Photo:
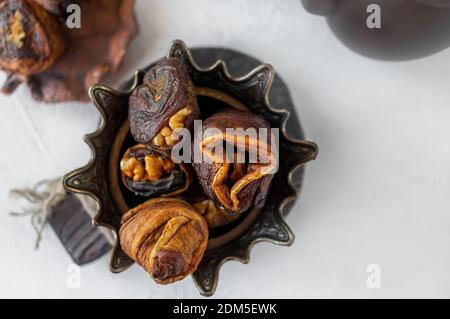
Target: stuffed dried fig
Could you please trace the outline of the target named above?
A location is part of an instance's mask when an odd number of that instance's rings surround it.
[[[52,66],[61,55],[64,49],[64,43],[57,18],[36,2],[32,0],[6,0],[0,2],[0,67],[5,70],[11,73],[26,76],[44,71]]]
[[[265,202],[265,198],[271,183],[274,173],[277,168],[277,152],[272,145],[271,130],[269,125],[263,118],[252,113],[229,109],[215,114],[208,118],[203,124],[203,129],[195,132],[195,140],[200,142],[194,144],[194,154],[200,154],[194,158],[194,166],[203,190],[217,205],[235,214],[240,214],[252,207],[262,207]],[[247,134],[253,132],[257,134]],[[223,152],[218,152],[221,148]]]
[[[192,205],[205,219],[210,229],[219,227],[224,226],[236,220],[239,216],[239,215],[231,213],[227,210],[219,206],[205,194],[203,190],[197,180],[189,187],[190,188],[179,197]]]
[[[160,150],[155,149],[148,145],[139,144],[127,150],[122,159],[120,164],[120,168],[122,173],[122,180],[125,186],[131,191],[138,195],[146,197],[163,196],[169,196],[181,193],[187,189],[192,181],[192,174],[188,167],[183,163],[177,164],[173,162],[168,154]]]
[[[181,280],[195,271],[203,256],[208,243],[208,228],[205,221],[190,204],[181,200],[171,198],[152,199],[141,205],[131,210],[123,216],[122,223],[119,233],[122,248],[131,258],[145,269],[158,284],[167,284]]]
[[[140,143],[147,144],[152,143],[155,147],[169,149],[179,141],[172,134],[175,129],[182,128],[192,129],[193,121],[199,117],[199,111],[193,85],[182,62],[176,58],[167,58],[162,60],[150,69],[145,76],[142,85],[135,89],[130,98],[129,107],[129,119],[131,132],[135,140]]]
[[[213,200],[208,198],[203,200],[196,202],[192,204],[195,209],[204,217],[210,229],[219,227],[224,226],[236,220],[240,216],[236,214],[231,214],[226,210],[217,206]]]
[[[134,13],[135,0],[1,0],[0,5],[0,68],[6,71],[7,79],[0,89],[0,93],[11,94],[22,84],[26,84],[35,100],[51,103],[67,101],[89,101],[89,87],[97,83],[108,74],[116,72],[120,66],[131,40],[137,35],[138,29]]]

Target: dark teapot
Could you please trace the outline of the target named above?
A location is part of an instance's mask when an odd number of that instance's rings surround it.
[[[349,48],[368,57],[385,60],[410,60],[430,55],[450,47],[450,0],[301,0],[307,12],[326,16],[328,24],[335,35]],[[375,4],[379,9],[379,25],[369,25],[368,21],[376,11]]]

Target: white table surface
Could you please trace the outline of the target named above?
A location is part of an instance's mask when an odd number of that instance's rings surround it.
[[[166,53],[170,40],[181,38],[190,46],[223,46],[240,50],[272,64],[289,85],[308,138],[318,143],[321,150],[318,161],[308,165],[302,196],[287,219],[296,235],[296,243],[289,248],[260,243],[253,249],[249,266],[229,261],[222,269],[216,297],[346,298],[351,297],[450,297],[450,50],[417,61],[398,63],[388,63],[367,59],[348,50],[333,36],[323,19],[306,13],[298,0],[280,1],[203,0],[199,1],[157,1],[139,0],[136,9],[142,32],[132,46],[118,78],[123,79],[135,70]],[[0,96],[0,297],[113,298],[199,297],[191,278],[170,286],[156,286],[137,265],[119,275],[108,273],[107,256],[81,269],[81,288],[68,288],[67,281],[71,261],[50,227],[46,228],[40,251],[34,251],[35,236],[28,219],[12,219],[7,212],[21,208],[7,195],[10,188],[28,186],[42,179],[60,176],[86,163],[91,155],[82,138],[85,133],[95,130],[100,116],[92,105],[77,103],[47,105],[34,102],[25,88],[21,87],[13,97]],[[366,267],[375,263],[381,268],[381,289],[368,289]]]

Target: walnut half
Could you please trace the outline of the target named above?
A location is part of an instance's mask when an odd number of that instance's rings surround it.
[[[183,163],[175,164],[171,159],[168,153],[145,144],[139,144],[128,149],[125,153],[120,163],[120,167],[122,174],[122,180],[125,186],[131,191],[136,194],[144,197],[171,196],[182,193],[190,186],[192,179],[191,169]]]

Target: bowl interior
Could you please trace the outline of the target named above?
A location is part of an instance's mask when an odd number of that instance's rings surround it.
[[[110,154],[109,169],[110,190],[114,201],[122,215],[132,208],[147,201],[149,198],[136,195],[124,186],[121,179],[120,165],[120,161],[127,149],[137,144],[134,140],[130,132],[128,120],[126,120],[120,129],[113,142]],[[239,101],[228,95],[218,90],[202,87],[196,87],[197,98],[201,113],[201,119],[203,120],[222,109],[230,107],[241,110],[250,110]],[[227,225],[221,227],[210,229],[210,239],[208,245],[208,249],[219,247],[233,240],[244,233],[257,217],[262,209],[250,209],[235,221]]]

